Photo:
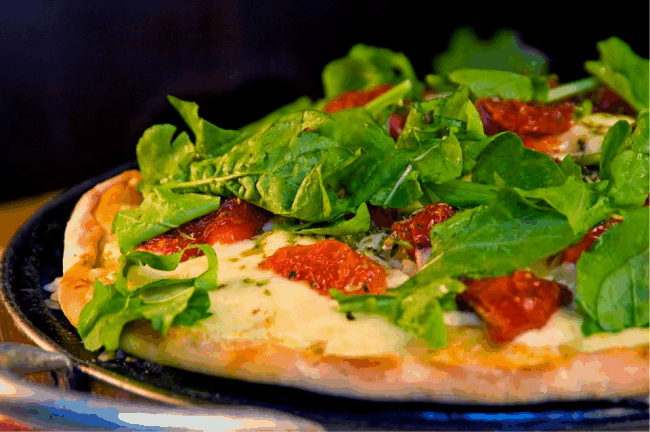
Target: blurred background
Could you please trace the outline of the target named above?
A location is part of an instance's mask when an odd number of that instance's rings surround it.
[[[0,46],[0,112],[4,121],[0,133],[0,203],[65,188],[134,159],[137,140],[146,128],[157,122],[181,123],[164,98],[168,94],[199,102],[202,116],[223,128],[238,128],[305,94],[315,99],[322,97],[320,73],[327,61],[344,56],[353,44],[361,42],[405,52],[421,78],[432,71],[432,56],[447,49],[453,30],[470,26],[480,39],[490,39],[498,29],[511,28],[525,44],[546,54],[551,70],[564,82],[584,77],[583,61],[597,59],[596,42],[614,35],[628,42],[638,54],[648,57],[649,23],[649,3],[598,3],[538,2],[496,3],[451,1],[421,3],[387,0],[344,2],[332,0],[288,1],[201,0],[151,1],[114,0],[110,2],[22,0],[3,7]]]

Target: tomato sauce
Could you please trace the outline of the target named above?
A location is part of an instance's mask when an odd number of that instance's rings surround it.
[[[556,282],[538,278],[534,273],[523,271],[516,271],[510,276],[506,276],[463,281],[468,289],[460,295],[487,324],[490,339],[497,344],[505,343],[511,341],[523,332],[544,326],[553,313],[563,304],[567,304],[571,300],[569,291]]]
[[[428,205],[422,210],[413,215],[412,217],[406,220],[394,223],[391,228],[393,237],[409,242],[414,247],[406,249],[410,256],[415,259],[415,250],[431,247],[430,233],[431,229],[435,224],[440,223],[448,219],[455,214],[457,210],[445,203],[435,203]]]
[[[273,271],[277,274],[290,280],[303,281],[309,283],[312,289],[325,296],[329,296],[328,289],[335,289],[347,294],[383,294],[386,289],[386,270],[366,256],[360,254],[345,244],[336,240],[325,240],[311,245],[299,245],[283,247],[259,264],[259,268]]]
[[[606,222],[603,222],[590,229],[580,242],[563,250],[562,255],[562,262],[576,263],[583,253],[589,250],[599,237],[612,226],[621,222],[620,220],[614,219],[610,219]]]
[[[218,210],[198,219],[186,223],[163,234],[157,236],[139,245],[136,249],[164,255],[173,254],[192,244],[210,244],[221,243],[226,244],[238,242],[255,236],[268,220],[268,213],[240,199],[234,198],[225,202]],[[184,252],[181,261],[185,261],[192,257],[200,256],[204,253],[197,249],[191,249]]]
[[[524,102],[516,100],[502,100],[498,98],[482,98],[477,100],[475,104],[483,122],[485,133],[490,136],[503,131],[515,132],[523,141],[525,146],[541,152],[551,152],[559,144],[554,136],[569,130],[573,126],[575,107],[568,103],[556,106],[546,106],[529,102]]]

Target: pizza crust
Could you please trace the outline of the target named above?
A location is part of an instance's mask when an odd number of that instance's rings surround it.
[[[162,364],[212,375],[292,386],[334,395],[388,400],[507,404],[550,401],[643,396],[649,394],[648,343],[628,348],[620,347],[585,354],[570,346],[535,347],[514,343],[498,348],[491,347],[482,328],[465,326],[449,328],[449,346],[441,350],[431,350],[414,342],[399,353],[360,357],[331,356],[317,344],[306,348],[287,347],[275,340],[219,340],[199,327],[172,327],[164,339],[146,323],[136,322],[127,326],[122,334],[120,345],[126,352]],[[80,311],[91,298],[95,278],[111,283],[111,274],[119,268],[116,240],[109,232],[116,211],[138,205],[141,199],[135,188],[140,177],[136,170],[127,172],[98,185],[83,196],[75,208],[65,233],[64,274],[59,287],[59,298],[65,314],[75,327]]]
[[[63,275],[59,283],[58,294],[62,310],[71,323],[76,327],[81,309],[92,299],[94,280],[98,278],[104,282],[111,282],[111,276],[119,267],[119,251],[115,237],[111,232],[112,220],[118,211],[134,207],[140,204],[142,197],[135,188],[142,179],[137,169],[124,172],[97,185],[83,195],[74,208],[64,234]]]

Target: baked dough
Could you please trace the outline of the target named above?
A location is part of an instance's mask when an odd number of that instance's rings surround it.
[[[444,349],[432,350],[411,339],[396,353],[351,357],[329,354],[317,344],[302,348],[288,346],[273,338],[259,339],[220,340],[199,327],[173,327],[165,337],[152,330],[147,323],[133,322],[122,333],[120,345],[126,352],[162,364],[208,374],[298,387],[329,394],[387,400],[420,400],[446,402],[509,404],[513,403],[644,396],[648,394],[649,380],[648,375],[649,351],[647,339],[631,346],[617,346],[583,352],[572,344],[537,347],[515,341],[498,349],[489,345],[484,327],[467,325],[449,327],[449,345]],[[59,287],[59,299],[65,315],[76,326],[81,309],[92,298],[93,282],[97,277],[108,284],[119,265],[116,240],[109,230],[116,211],[138,205],[141,198],[135,187],[140,179],[138,171],[128,171],[98,185],[84,195],[75,208],[65,233],[64,274]]]

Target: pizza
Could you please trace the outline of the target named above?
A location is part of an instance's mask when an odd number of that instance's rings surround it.
[[[587,79],[562,84],[539,58],[521,50],[510,55],[519,67],[481,68],[444,63],[450,53],[437,57],[435,73],[420,80],[404,54],[366,45],[355,45],[346,56],[329,63],[323,72],[324,99],[302,98],[239,130],[225,130],[200,116],[197,104],[169,96],[189,130],[184,132],[169,124],[151,126],[137,143],[138,170],[127,171],[95,186],[79,200],[66,227],[62,277],[56,281],[56,297],[66,317],[77,329],[88,350],[110,353],[118,349],[158,363],[206,374],[299,387],[334,395],[378,399],[501,404],[648,395],[648,60],[640,58],[622,41],[614,37],[598,44],[601,59],[585,63]]]

